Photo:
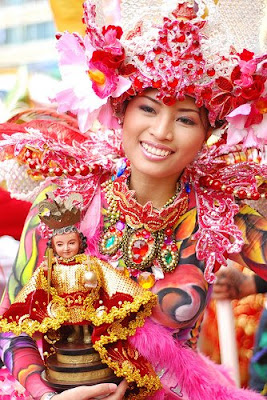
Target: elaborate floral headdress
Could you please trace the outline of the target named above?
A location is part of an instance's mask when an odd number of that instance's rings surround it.
[[[206,0],[188,1],[170,0],[142,1],[134,2],[126,0],[121,0],[121,11],[120,26],[109,25],[101,27],[103,22],[102,3],[98,1],[97,6],[88,0],[84,4],[84,22],[86,26],[86,34],[84,38],[77,34],[65,33],[58,35],[59,62],[62,75],[62,87],[55,97],[59,105],[59,111],[70,111],[77,114],[81,132],[88,130],[96,117],[103,124],[110,128],[118,127],[114,111],[128,98],[150,87],[159,89],[159,97],[167,104],[171,104],[177,99],[184,99],[185,95],[194,96],[197,105],[206,107],[211,125],[223,122],[228,115],[233,119],[238,113],[245,117],[242,128],[248,128],[261,122],[266,111],[266,103],[267,55],[261,55],[259,47],[259,22],[264,16],[264,3],[259,0],[253,3],[254,13],[249,12],[247,2],[241,0],[236,12],[234,2]],[[261,125],[261,129],[250,129],[250,142],[267,142]],[[236,22],[241,20],[237,27]]]

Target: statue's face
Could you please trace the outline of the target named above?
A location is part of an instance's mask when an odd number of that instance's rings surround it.
[[[68,259],[78,254],[79,252],[80,245],[80,241],[79,234],[76,232],[69,232],[71,233],[61,234],[55,235],[52,239],[52,245],[54,250],[57,255],[65,259]]]

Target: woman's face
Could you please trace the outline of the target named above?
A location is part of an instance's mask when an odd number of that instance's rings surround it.
[[[208,125],[204,111],[199,109],[192,98],[188,97],[183,101],[177,101],[173,106],[167,106],[157,99],[157,90],[153,89],[149,89],[139,96],[134,97],[129,103],[125,112],[123,127],[123,143],[125,152],[131,163],[132,171],[135,169],[143,174],[159,178],[172,178],[177,179],[185,167],[193,160],[200,149],[205,139]]]
[[[80,244],[80,240],[79,236],[77,232],[69,232],[71,233],[61,234],[55,235],[52,239],[52,246],[56,254],[60,257],[65,258],[63,259],[68,259],[78,254],[79,252]]]

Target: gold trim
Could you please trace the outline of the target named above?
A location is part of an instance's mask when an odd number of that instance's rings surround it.
[[[109,368],[105,368],[103,369],[98,370],[83,372],[70,372],[72,373],[55,371],[50,369],[47,369],[47,375],[53,380],[69,382],[84,382],[97,379],[105,378],[114,375],[112,370]]]
[[[57,353],[57,361],[64,364],[82,364],[96,362],[100,360],[100,357],[98,353],[91,354],[79,355],[75,356],[75,355],[70,356]]]

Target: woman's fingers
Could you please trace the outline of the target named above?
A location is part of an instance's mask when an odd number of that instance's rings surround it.
[[[112,394],[108,396],[105,400],[122,400],[126,391],[128,387],[128,385],[127,381],[123,380],[119,385],[116,391]]]
[[[75,399],[84,400],[89,400],[94,399],[98,397],[102,397],[104,398],[113,400],[113,398],[109,396],[113,393],[118,390],[119,392],[119,388],[116,384],[110,383],[103,383],[105,384],[100,384],[92,386],[82,386],[67,390],[53,397],[53,399],[58,400],[71,400]],[[114,400],[119,400],[124,397],[114,397]]]

